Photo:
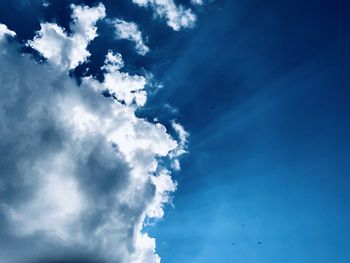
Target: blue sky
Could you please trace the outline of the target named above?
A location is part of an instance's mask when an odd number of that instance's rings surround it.
[[[107,17],[116,17],[137,23],[151,51],[145,56],[137,55],[132,42],[125,40],[116,41],[107,21],[97,22],[99,36],[87,46],[92,56],[70,72],[70,78],[79,80],[84,74],[91,74],[102,82],[104,74],[101,70],[107,51],[112,49],[122,53],[127,73],[142,75],[150,71],[153,75],[147,90],[149,94],[146,105],[137,109],[135,115],[151,122],[156,116],[172,136],[177,136],[171,124],[174,119],[189,133],[187,153],[181,157],[181,171],[172,171],[172,178],[178,182],[177,190],[171,194],[173,206],[165,205],[165,215],[154,225],[148,226],[143,230],[156,239],[156,252],[165,263],[190,262],[206,263],[215,262],[231,263],[280,262],[332,262],[347,263],[350,258],[350,213],[349,200],[350,149],[349,70],[350,53],[349,4],[345,1],[300,1],[221,0],[210,1],[201,6],[194,6],[188,1],[174,1],[194,10],[197,18],[194,27],[175,31],[163,19],[155,18],[150,8],[135,7],[131,0],[104,1]],[[46,8],[38,1],[0,2],[0,22],[17,33],[17,39],[21,44],[33,38],[42,21],[54,21],[69,30],[70,16],[69,3],[93,5],[101,1],[54,1]],[[25,241],[16,240],[12,248],[27,246]],[[23,52],[39,56],[33,49],[24,48]],[[81,248],[73,246],[69,251]],[[160,82],[164,88],[157,87]]]
[[[349,258],[349,157],[349,73],[350,45],[349,20],[345,10],[349,7],[345,2],[317,1],[294,1],[289,3],[277,1],[218,1],[208,8],[183,55],[164,74],[168,84],[172,89],[164,91],[166,100],[173,102],[180,110],[181,120],[190,132],[190,153],[185,159],[179,188],[175,195],[175,209],[171,209],[154,231],[157,237],[159,253],[166,262],[348,262]]]

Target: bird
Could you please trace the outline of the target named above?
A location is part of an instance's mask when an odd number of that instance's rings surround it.
[[[259,240],[258,244],[262,244],[261,240],[260,242]]]

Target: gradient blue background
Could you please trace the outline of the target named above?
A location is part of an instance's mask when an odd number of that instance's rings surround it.
[[[198,20],[195,29],[174,32],[164,24],[154,20],[151,13],[132,5],[130,0],[104,1],[108,17],[120,17],[137,22],[144,33],[149,36],[150,55],[139,57],[127,41],[115,41],[108,25],[101,23],[99,31],[100,37],[90,45],[92,63],[80,66],[72,75],[79,76],[88,66],[90,73],[100,75],[99,69],[109,48],[123,53],[129,71],[139,72],[143,68],[154,73],[156,79],[164,84],[165,88],[154,92],[145,108],[139,112],[140,116],[151,118],[156,115],[166,125],[172,117],[181,122],[190,133],[189,152],[183,159],[182,171],[175,176],[179,183],[174,199],[175,208],[168,207],[165,219],[147,230],[157,239],[158,252],[165,263],[210,263],[214,262],[233,263],[311,263],[350,263],[350,106],[350,5],[348,1],[314,0],[307,1],[249,0],[217,0],[197,10]],[[56,1],[47,9],[42,8],[40,0],[24,1],[0,1],[0,21],[17,32],[20,42],[32,38],[41,20],[48,21],[53,20],[68,28],[70,14],[68,6],[71,2],[93,4],[100,1]],[[172,104],[179,112],[168,111],[164,104]],[[188,5],[189,1],[176,1]]]
[[[350,6],[344,1],[215,1],[199,18],[199,23],[181,56],[168,68],[163,71],[167,89],[163,92],[164,101],[169,101],[177,106],[181,115],[181,121],[190,133],[190,151],[184,163],[178,191],[175,196],[175,209],[169,209],[165,219],[152,232],[157,238],[159,252],[164,262],[175,263],[180,262],[291,263],[330,262],[345,263],[350,262],[350,101],[350,17],[348,13]]]

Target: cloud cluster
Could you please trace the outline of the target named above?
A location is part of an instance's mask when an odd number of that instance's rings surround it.
[[[90,55],[86,45],[96,37],[96,21],[105,16],[105,7],[101,4],[95,7],[72,5],[71,35],[55,23],[42,23],[41,29],[29,44],[47,59],[47,63],[37,63],[29,54],[19,54],[19,44],[7,41],[4,35],[15,36],[5,25],[0,25],[0,155],[0,222],[4,228],[0,232],[7,245],[0,242],[0,258],[5,262],[45,262],[65,260],[93,262],[146,263],[161,262],[155,251],[155,240],[142,230],[147,218],[161,218],[164,213],[164,205],[170,201],[170,195],[176,188],[176,183],[172,180],[170,170],[161,161],[167,159],[178,166],[178,157],[185,152],[187,134],[180,124],[172,123],[179,140],[172,138],[162,124],[149,122],[135,116],[135,111],[146,103],[147,95],[145,88],[147,80],[144,76],[134,75],[122,71],[123,61],[120,54],[109,51],[103,67],[105,80],[101,82],[90,76],[83,77],[80,87],[68,74],[68,70],[84,62]],[[106,89],[114,96],[107,98],[100,94]]]
[[[136,24],[132,22],[128,22],[120,19],[115,19],[113,20],[109,20],[110,23],[114,26],[115,30],[116,38],[119,39],[125,39],[130,41],[134,43],[136,51],[141,55],[144,55],[149,52],[149,48],[144,42],[141,31],[139,30],[137,25]]]
[[[148,7],[148,6],[152,8],[157,16],[161,17],[166,19],[167,23],[173,30],[177,31],[183,28],[188,28],[193,26],[196,20],[196,15],[191,11],[193,10],[184,8],[182,5],[176,5],[173,0],[131,0],[139,6]]]

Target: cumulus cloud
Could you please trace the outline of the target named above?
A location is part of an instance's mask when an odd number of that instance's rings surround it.
[[[136,51],[141,55],[145,55],[149,52],[149,48],[144,42],[141,31],[139,30],[137,25],[136,24],[132,22],[128,22],[120,19],[115,19],[113,20],[109,20],[110,23],[114,26],[115,30],[116,38],[119,39],[125,39],[130,41],[134,43]]]
[[[28,45],[42,54],[45,58],[58,65],[72,69],[82,63],[91,55],[87,48],[88,44],[97,36],[97,29],[95,25],[98,20],[105,17],[105,8],[103,4],[99,4],[97,7],[77,6],[72,3],[71,8],[73,12],[72,17],[73,20],[69,28],[74,32],[70,36],[65,29],[54,23],[41,23],[41,28],[37,33],[33,40],[28,41]]]
[[[146,77],[122,72],[123,60],[120,54],[109,51],[103,67],[105,79],[101,82],[91,76],[84,77],[80,86],[68,75],[68,70],[83,62],[89,55],[86,46],[96,35],[95,22],[104,16],[104,6],[100,4],[96,7],[72,6],[73,11],[71,29],[73,33],[69,35],[64,29],[53,23],[43,23],[36,37],[27,43],[48,58],[46,63],[37,64],[29,55],[19,53],[19,44],[3,39],[0,43],[0,155],[0,222],[3,226],[0,232],[7,245],[0,241],[0,258],[5,262],[55,262],[62,260],[93,262],[144,263],[158,263],[160,259],[156,252],[155,240],[142,230],[147,218],[160,219],[164,213],[164,205],[171,201],[170,194],[176,190],[176,183],[172,180],[170,171],[161,160],[168,159],[174,162],[185,151],[187,134],[179,124],[173,122],[173,127],[178,133],[178,138],[172,138],[162,124],[149,122],[134,115],[137,108],[145,104],[147,97],[145,86],[147,82]],[[0,25],[0,35],[15,35],[5,27]],[[100,94],[106,89],[114,96],[107,98]]]
[[[151,7],[154,11],[156,15],[162,18],[166,19],[167,23],[173,30],[177,31],[183,28],[188,28],[193,26],[196,20],[196,15],[191,11],[193,10],[184,8],[182,5],[176,5],[173,0],[132,0],[136,5],[144,7]]]

